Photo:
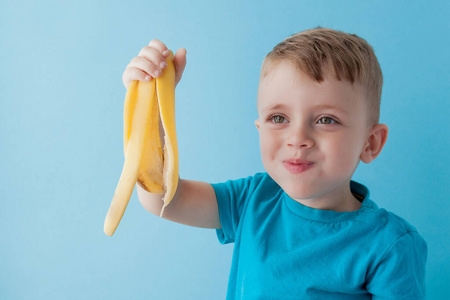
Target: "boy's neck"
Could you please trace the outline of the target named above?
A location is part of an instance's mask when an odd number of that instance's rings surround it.
[[[348,184],[348,190],[347,188],[340,191],[335,191],[330,195],[324,195],[318,198],[305,200],[299,199],[293,199],[295,200],[303,205],[316,209],[337,211],[338,212],[354,211],[359,210],[361,206],[361,202],[353,195]]]

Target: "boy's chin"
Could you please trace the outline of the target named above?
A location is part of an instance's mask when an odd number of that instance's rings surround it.
[[[268,173],[273,180],[279,185],[288,196],[294,199],[302,199],[307,198],[311,196],[312,188],[311,182],[304,182],[302,183],[296,180],[292,180],[292,178],[281,176],[277,174],[272,174]]]
[[[300,201],[310,200],[314,198],[315,193],[313,189],[312,190],[311,185],[303,186],[297,184],[296,186],[281,186],[282,188],[289,197],[295,200],[302,200]]]

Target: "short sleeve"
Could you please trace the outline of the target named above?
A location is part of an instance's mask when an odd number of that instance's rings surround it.
[[[233,243],[236,237],[236,232],[248,198],[251,196],[252,184],[254,177],[250,176],[246,178],[236,180],[232,180],[222,183],[211,183],[215,191],[218,204],[221,229],[217,229],[216,232],[219,240],[222,244]]]
[[[417,299],[425,299],[425,271],[427,256],[427,245],[423,238],[416,232],[408,232],[393,243],[383,256],[373,271],[368,275],[367,282],[367,290],[373,295],[373,299],[406,299],[410,300]]]

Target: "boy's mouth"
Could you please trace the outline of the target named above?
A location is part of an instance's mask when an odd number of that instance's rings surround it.
[[[306,171],[310,169],[314,166],[314,163],[310,161],[299,159],[289,159],[283,161],[283,164],[287,170],[293,174],[298,174]]]

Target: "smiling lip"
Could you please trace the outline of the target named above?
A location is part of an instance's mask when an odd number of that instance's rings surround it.
[[[284,160],[283,163],[287,170],[293,174],[298,174],[306,171],[310,169],[314,166],[314,163],[310,161],[298,159],[290,159],[288,160]]]

